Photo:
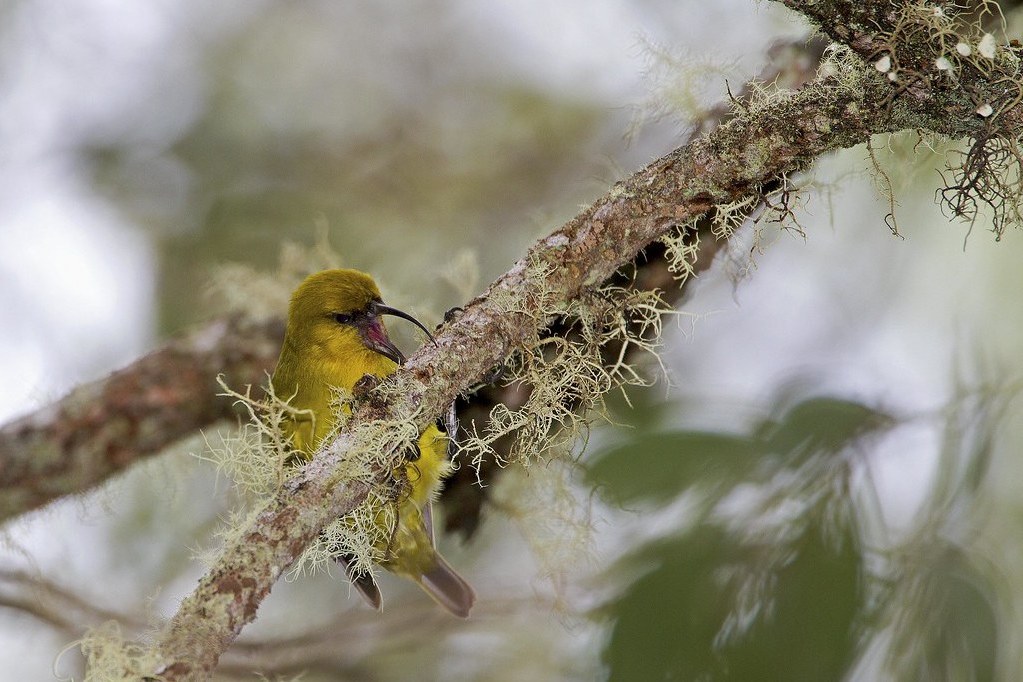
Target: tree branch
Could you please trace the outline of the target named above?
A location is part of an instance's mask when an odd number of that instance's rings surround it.
[[[0,522],[43,505],[60,496],[76,493],[90,488],[143,457],[157,453],[182,438],[233,413],[230,401],[217,397],[216,377],[221,373],[238,385],[262,383],[266,372],[274,366],[284,332],[281,321],[261,323],[233,318],[219,320],[138,360],[129,367],[98,381],[79,387],[58,402],[0,428]]]
[[[662,243],[651,243],[635,258],[630,266],[620,270],[612,283],[640,292],[659,292],[664,302],[674,308],[680,305],[689,289],[689,284],[713,262],[723,242],[714,236],[716,228],[714,214],[705,214],[696,223],[688,238],[695,252],[690,276],[682,281],[672,272],[667,250]],[[440,500],[444,508],[445,530],[450,533],[458,532],[466,539],[472,538],[480,522],[484,504],[505,468],[498,464],[510,460],[514,435],[493,442],[494,455],[481,461],[477,466],[461,466],[446,480]],[[779,42],[769,49],[768,54],[778,58],[778,62],[763,70],[753,83],[772,83],[785,90],[799,89],[814,78],[828,43],[821,37],[804,42]],[[491,419],[491,410],[498,404],[513,407],[521,404],[532,387],[519,382],[508,384],[488,384],[470,395],[460,397],[456,402],[459,423],[480,432],[485,432]],[[746,106],[753,96],[752,87],[747,83],[735,97],[708,110],[699,119],[690,121],[687,142],[709,132],[736,115],[736,106]],[[604,364],[612,363],[619,357],[621,343],[605,343],[600,347]],[[573,335],[574,330],[558,323],[542,332],[541,337]],[[637,348],[630,345],[625,356],[626,363],[634,362]],[[753,214],[761,206],[752,204],[745,215]],[[764,194],[772,194],[776,188],[768,183]],[[487,486],[478,485],[479,480],[487,481]],[[635,329],[636,335],[643,335],[643,330]]]
[[[229,400],[217,399],[215,377],[222,372],[231,385],[258,385],[273,367],[283,334],[283,318],[257,323],[239,318],[223,318],[138,360],[103,379],[81,386],[64,398],[0,428],[0,523],[44,505],[57,498],[85,491],[145,457],[158,453],[178,440],[233,414]],[[464,466],[446,484],[443,498],[447,530],[471,536],[479,521],[480,511],[489,489],[476,485],[477,472]],[[662,249],[653,248],[636,259],[635,287],[640,290],[663,290],[666,302],[673,304],[681,299],[684,287],[675,286]],[[511,404],[522,395],[518,387],[487,386],[458,403],[460,421],[483,427],[496,403]],[[825,46],[819,40],[809,46],[786,44],[778,47],[796,48],[809,53],[809,61],[796,60],[761,74],[759,82],[784,81],[789,89],[801,86],[811,78]],[[697,227],[698,254],[693,273],[708,267],[718,248],[709,219]],[[708,112],[704,120],[693,123],[696,131],[708,131],[734,114],[728,105],[721,105]],[[502,470],[485,462],[480,475],[489,480]],[[508,442],[494,444],[499,453]],[[738,97],[746,99],[748,91]]]
[[[895,115],[908,114],[916,123],[911,127],[922,128],[954,138],[976,136],[984,123],[996,122],[1005,135],[1019,136],[1023,112],[1018,105],[1023,92],[1019,72],[1021,48],[1010,45],[997,46],[1001,54],[994,54],[995,42],[989,43],[993,54],[987,55],[981,47],[981,25],[993,23],[988,15],[1001,16],[997,4],[980,0],[980,16],[966,14],[962,20],[954,14],[957,6],[926,2],[888,2],[881,0],[775,0],[806,16],[828,37],[851,48],[856,54],[889,78],[893,88],[884,100],[885,111]],[[992,114],[977,113],[983,103],[992,107]],[[967,54],[959,53],[960,42],[970,50]]]

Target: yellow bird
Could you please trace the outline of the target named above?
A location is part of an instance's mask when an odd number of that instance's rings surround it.
[[[312,274],[296,289],[291,298],[285,338],[272,383],[277,395],[290,399],[291,407],[311,412],[312,419],[294,419],[285,425],[297,455],[308,460],[336,425],[332,404],[335,386],[350,392],[363,375],[384,377],[394,372],[405,358],[389,338],[380,316],[389,314],[409,320],[431,335],[416,318],[382,303],[380,291],[370,276],[357,270],[337,269]],[[416,581],[439,604],[457,616],[467,617],[476,597],[471,587],[437,552],[433,535],[431,503],[450,468],[447,456],[447,439],[436,426],[429,426],[418,439],[418,452],[411,453],[406,464],[394,470],[394,480],[408,482],[401,499],[397,502],[397,527],[382,534],[389,538],[377,547],[383,557],[381,565],[390,571]],[[371,575],[355,571],[348,556],[339,558],[350,579],[373,607],[380,609],[381,595]]]

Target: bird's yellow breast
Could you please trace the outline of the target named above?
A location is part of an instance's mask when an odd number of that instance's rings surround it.
[[[289,349],[286,345],[272,381],[276,395],[288,401],[297,413],[285,423],[286,435],[291,438],[295,450],[306,459],[310,458],[326,437],[332,434],[337,425],[338,390],[350,393],[358,381],[366,374],[382,378],[394,372],[397,366],[389,359],[362,347],[351,348],[342,353],[332,352],[327,348]]]
[[[308,348],[303,352],[292,352],[286,344],[272,381],[275,392],[296,410],[296,414],[284,423],[285,435],[290,438],[298,456],[309,459],[337,427],[337,388],[351,392],[358,381],[368,374],[383,379],[398,368],[392,360],[361,346],[340,349]],[[420,435],[417,452],[409,452],[408,463],[394,470],[394,479],[405,486],[403,499],[399,500],[398,514],[400,521],[397,531],[385,553],[391,558],[383,562],[396,572],[412,574],[417,568],[400,565],[407,561],[417,561],[421,553],[413,550],[422,543],[432,543],[422,518],[426,504],[434,498],[442,480],[451,471],[447,455],[447,437],[432,424]]]

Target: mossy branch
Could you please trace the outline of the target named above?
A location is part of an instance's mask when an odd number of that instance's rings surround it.
[[[85,492],[128,467],[221,420],[236,416],[230,400],[218,394],[216,376],[221,375],[233,386],[260,385],[273,367],[280,349],[284,320],[276,317],[257,322],[238,317],[222,318],[175,340],[102,379],[80,386],[64,398],[0,428],[0,523],[40,507],[60,497]],[[475,531],[489,487],[481,488],[474,483],[479,475],[491,482],[502,470],[488,461],[479,472],[466,467],[457,471],[444,490],[447,531],[461,531],[467,538]],[[667,251],[659,245],[651,245],[637,261],[630,285],[641,291],[661,291],[666,302],[674,304],[682,298],[686,283],[672,284],[678,277]],[[766,69],[757,80],[761,82],[782,82],[795,89],[812,79],[825,45],[818,40],[807,45],[785,43],[786,48],[809,56]],[[522,387],[489,385],[458,404],[461,423],[486,425],[493,405],[516,403]],[[722,243],[712,238],[718,227],[708,218],[698,223],[695,230],[679,234],[675,242],[691,244],[698,256],[683,266],[690,275],[708,266]],[[735,114],[727,102],[706,112],[703,119],[693,122],[695,130],[708,131]],[[283,257],[291,271],[308,267],[309,253],[299,254],[285,244]],[[341,267],[332,257],[317,253],[313,261],[321,267]],[[565,330],[556,324],[543,336],[564,334]],[[252,278],[248,270],[230,277]],[[748,88],[737,99],[748,100]],[[262,298],[274,298],[261,291]]]
[[[217,398],[217,377],[222,374],[239,385],[261,383],[277,357],[284,330],[281,321],[258,323],[239,318],[218,320],[146,356],[104,379],[80,386],[63,399],[43,409],[5,425],[0,431],[0,522],[43,505],[58,497],[84,491],[142,458],[160,452],[178,440],[232,414],[231,402]]]

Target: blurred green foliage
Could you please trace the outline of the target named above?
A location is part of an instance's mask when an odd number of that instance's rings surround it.
[[[498,78],[471,53],[448,54],[446,41],[455,8],[429,1],[410,4],[393,33],[358,28],[373,17],[355,9],[273,3],[251,14],[244,28],[214,43],[191,45],[194,60],[205,65],[200,106],[162,147],[142,149],[132,131],[102,139],[85,150],[94,183],[157,241],[160,264],[160,331],[170,333],[208,314],[188,296],[220,263],[241,261],[266,271],[275,267],[282,240],[312,243],[318,223],[327,226],[330,241],[350,266],[365,269],[408,290],[431,290],[422,281],[438,275],[458,247],[475,248],[487,273],[501,271],[541,229],[566,219],[616,176],[603,157],[624,146],[622,139],[605,134],[607,123],[617,114],[574,93],[553,90],[504,74]],[[164,94],[167,111],[174,107],[171,90]],[[419,62],[413,82],[408,66]]]
[[[746,576],[749,565],[756,565],[761,548],[745,546],[720,529],[704,527],[682,537],[673,538],[644,549],[629,560],[649,563],[655,567],[630,586],[611,610],[615,621],[605,658],[614,680],[839,680],[857,653],[857,617],[864,605],[860,558],[851,532],[839,541],[825,538],[820,527],[811,527],[788,544],[788,561],[769,575]],[[753,622],[736,624],[735,600],[743,579],[765,581],[768,594],[759,595],[760,600],[745,617]],[[728,626],[741,631],[728,633]]]
[[[863,493],[865,448],[900,422],[876,408],[840,398],[817,396],[799,400],[777,417],[764,418],[742,434],[690,430],[644,431],[604,452],[588,469],[588,478],[624,509],[638,509],[645,519],[659,519],[665,530],[623,556],[611,573],[627,585],[602,611],[613,624],[603,656],[612,680],[840,680],[861,668],[888,671],[894,679],[994,680],[998,615],[992,599],[991,572],[986,575],[973,566],[952,535],[934,532],[935,524],[947,528],[949,504],[927,507],[918,552],[881,547],[870,525],[877,520],[876,496]],[[686,523],[667,522],[684,492]],[[865,656],[874,640],[887,641],[887,656]],[[970,494],[969,475],[950,487],[958,495]],[[965,432],[952,430],[945,443],[964,445]]]

